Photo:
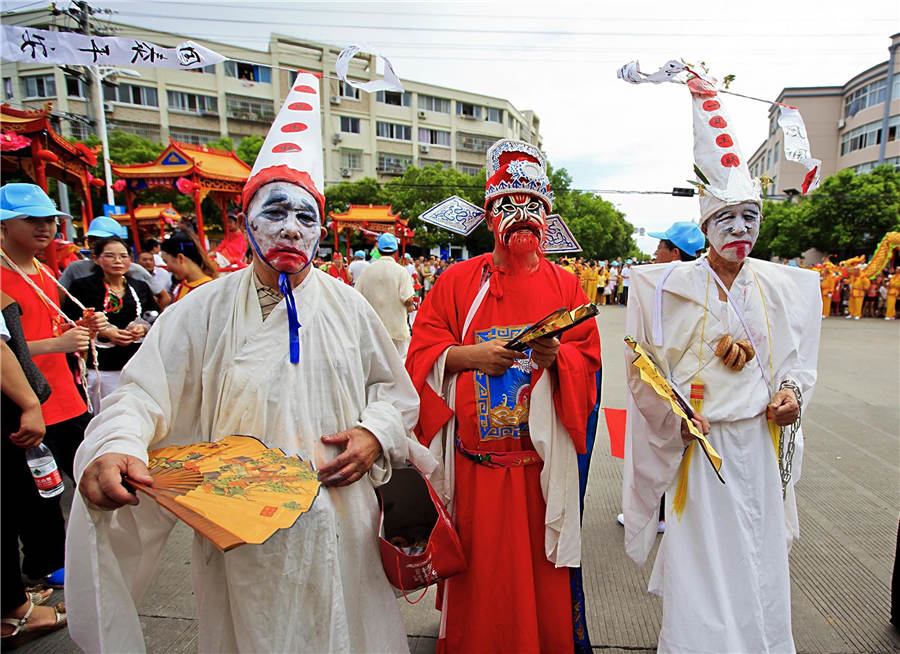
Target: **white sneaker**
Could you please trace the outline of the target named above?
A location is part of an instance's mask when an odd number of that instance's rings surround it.
[[[856,320],[860,320],[860,317],[856,316],[853,318]]]
[[[664,533],[665,531],[666,523],[663,519],[663,521],[659,521],[658,524],[657,533]]]
[[[624,515],[625,514],[621,513],[617,515],[617,521],[620,525],[624,526]]]

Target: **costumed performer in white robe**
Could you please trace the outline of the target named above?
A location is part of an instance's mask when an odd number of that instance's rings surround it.
[[[757,238],[761,217],[758,191],[747,171],[718,146],[708,149],[715,159],[698,154],[703,136],[695,136],[695,156],[706,180],[701,203],[701,227],[711,243],[708,255],[695,261],[634,267],[625,333],[633,337],[686,399],[690,397],[696,416],[694,421],[722,457],[724,486],[695,442],[680,418],[639,376],[632,349],[626,347],[629,392],[623,496],[626,552],[642,565],[655,542],[659,499],[666,492],[668,519],[648,589],[663,597],[663,617],[658,647],[660,652],[793,652],[788,557],[791,540],[799,535],[793,485],[800,479],[803,439],[799,426],[800,404],[808,405],[816,378],[821,302],[816,273],[747,257]],[[791,475],[783,491],[777,438],[794,443]],[[721,114],[721,107],[707,87],[701,95],[693,90],[696,112]],[[695,125],[728,124],[701,114]]]
[[[384,573],[377,543],[379,512],[373,487],[388,480],[392,467],[409,456],[409,434],[418,417],[418,398],[391,340],[369,303],[351,288],[309,265],[322,235],[321,143],[306,143],[276,158],[268,138],[244,191],[245,222],[254,251],[253,266],[200,287],[163,314],[123,373],[120,387],[104,400],[102,413],[92,421],[75,463],[81,494],[75,497],[67,540],[66,590],[72,638],[86,651],[139,652],[145,649],[136,607],[153,578],[161,551],[175,519],[151,501],[140,502],[122,486],[120,472],[146,483],[147,448],[218,440],[233,433],[254,435],[267,444],[316,463],[323,485],[311,508],[291,528],[278,531],[262,545],[245,545],[223,554],[202,537],[195,535],[191,565],[201,652],[408,652],[405,630],[394,595]],[[316,77],[302,73],[286,103],[296,100],[292,95],[319,87]],[[292,159],[299,151],[318,158],[317,162]],[[309,135],[320,140],[319,125],[310,125]]]

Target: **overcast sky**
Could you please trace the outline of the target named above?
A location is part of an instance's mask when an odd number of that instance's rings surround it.
[[[686,88],[672,84],[631,86],[616,79],[616,70],[630,60],[639,59],[642,71],[651,72],[672,58],[706,62],[714,76],[735,75],[733,91],[774,100],[784,86],[841,85],[861,71],[888,59],[889,36],[900,31],[900,4],[894,0],[797,0],[693,3],[653,2],[618,3],[602,2],[387,2],[155,1],[90,0],[93,6],[114,9],[113,20],[266,51],[270,31],[338,45],[358,43],[389,56],[400,77],[507,98],[519,109],[532,109],[540,116],[544,148],[553,166],[567,168],[577,189],[594,190],[668,191],[692,176],[690,105]],[[698,213],[696,198],[602,193],[603,197],[617,205],[634,225],[652,230],[663,229],[676,220],[694,219]],[[766,137],[767,107],[760,103],[727,96],[727,108],[746,159]],[[4,10],[42,3],[2,1]],[[646,238],[639,244],[651,253],[657,241]]]

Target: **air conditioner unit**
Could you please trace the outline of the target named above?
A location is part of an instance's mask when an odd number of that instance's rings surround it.
[[[420,144],[419,149],[420,153],[427,154],[430,150],[430,146],[426,144]]]
[[[418,118],[421,119],[425,119],[426,117],[426,111],[424,110],[419,110],[418,113]]]
[[[341,172],[341,176],[345,178],[347,178],[351,177],[351,171],[348,169],[342,169]]]
[[[332,141],[335,145],[336,144],[342,141],[343,137],[344,136],[340,133],[334,133],[332,137]]]
[[[843,118],[838,120],[837,125],[838,129],[843,129],[845,126],[845,121]]]
[[[105,113],[112,113],[114,110],[114,106],[112,101],[105,101],[103,104],[103,108]]]
[[[341,97],[337,95],[334,95],[330,96],[330,103],[333,105],[340,105],[341,103]]]

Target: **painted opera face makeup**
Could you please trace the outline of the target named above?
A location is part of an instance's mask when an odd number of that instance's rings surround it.
[[[537,251],[540,247],[546,231],[546,210],[542,201],[537,197],[523,193],[517,193],[500,197],[493,201],[489,213],[490,225],[499,243],[508,248],[519,251]]]
[[[323,232],[318,204],[313,196],[301,186],[286,182],[278,181],[262,185],[254,195],[247,209],[247,227],[257,245],[259,253],[271,267],[280,272],[291,274],[299,273],[312,259]]]
[[[742,261],[749,255],[758,237],[761,217],[759,206],[755,203],[748,202],[729,206],[719,212],[706,221],[704,230],[712,248],[724,259],[734,262]]]

